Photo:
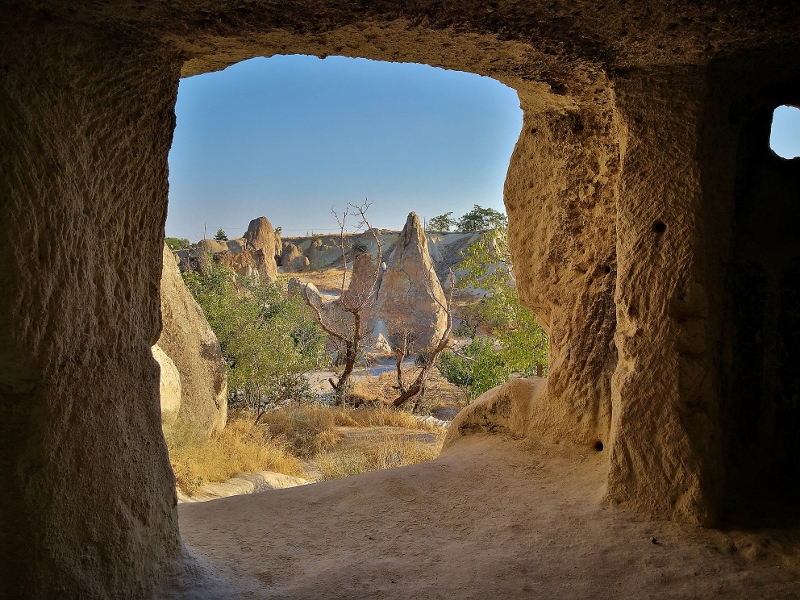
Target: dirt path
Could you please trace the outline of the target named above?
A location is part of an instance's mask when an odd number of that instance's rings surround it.
[[[601,503],[604,464],[601,455],[582,456],[560,446],[523,447],[521,442],[475,435],[431,463],[378,472],[308,486],[179,507],[181,531],[187,547],[199,557],[173,598],[503,598],[624,599],[661,598],[800,598],[799,559],[780,554],[781,537],[750,538],[665,523],[640,521],[618,509]]]

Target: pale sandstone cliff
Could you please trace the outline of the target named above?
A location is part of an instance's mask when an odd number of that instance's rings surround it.
[[[201,309],[184,283],[172,253],[165,245],[163,255],[163,268],[161,282],[161,310],[163,327],[158,344],[175,365],[180,375],[181,387],[181,399],[177,422],[189,425],[207,435],[224,428],[227,416],[227,397],[228,393],[226,367],[218,342]]]

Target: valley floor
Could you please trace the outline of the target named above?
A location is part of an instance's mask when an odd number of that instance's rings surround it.
[[[602,454],[581,455],[576,448],[537,444],[494,436],[473,436],[462,440],[432,462],[289,489],[179,506],[181,533],[190,554],[176,588],[166,594],[174,598],[453,598],[634,599],[655,598],[796,598],[800,597],[800,555],[796,544],[787,533],[726,533],[638,519],[601,501],[605,460]]]

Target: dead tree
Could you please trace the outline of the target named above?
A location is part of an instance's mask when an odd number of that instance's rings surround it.
[[[340,229],[339,244],[342,254],[343,273],[339,298],[325,306],[316,304],[309,298],[308,284],[303,288],[304,299],[314,312],[316,320],[324,331],[338,342],[345,349],[345,366],[337,382],[332,378],[328,379],[335,392],[337,403],[344,402],[350,379],[358,357],[361,343],[366,334],[364,330],[364,312],[374,300],[382,259],[382,248],[378,236],[367,220],[366,213],[370,205],[366,199],[362,205],[349,204],[341,216],[332,210]],[[360,220],[355,231],[365,228],[370,232],[377,246],[377,258],[373,269],[370,263],[360,279],[351,278],[350,286],[346,289],[347,260],[345,242],[346,220],[349,215],[358,216]]]
[[[403,381],[402,362],[405,355],[408,338],[407,334],[399,332],[402,343],[402,350],[398,350],[396,367],[397,377],[397,386],[400,392],[397,398],[391,403],[396,407],[400,407],[413,398],[418,397],[415,407],[419,405],[419,401],[424,395],[426,381],[431,368],[439,354],[450,345],[453,321],[452,316],[452,296],[455,285],[452,267],[449,272],[448,280],[450,285],[449,293],[445,305],[440,302],[432,292],[431,295],[445,312],[447,317],[445,330],[437,344],[431,349],[426,351],[416,365],[419,369],[417,376],[413,382],[407,387]]]

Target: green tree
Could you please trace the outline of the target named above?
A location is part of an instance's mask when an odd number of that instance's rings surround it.
[[[507,227],[507,219],[506,215],[491,208],[484,208],[478,205],[474,205],[473,209],[461,217],[458,221],[457,225],[459,231],[470,232],[490,229],[505,230]]]
[[[445,350],[441,355],[439,370],[448,381],[466,389],[470,400],[475,399],[486,391],[503,383],[511,376],[512,371],[496,347],[496,342],[493,338],[486,336],[477,336],[458,353]]]
[[[228,239],[226,232],[221,228],[220,228],[215,235],[214,239],[218,241],[227,241]]]
[[[325,335],[315,323],[309,309],[298,295],[283,299],[281,286],[275,283],[258,284],[249,278],[239,282],[231,268],[206,260],[201,273],[191,271],[183,274],[186,284],[202,308],[211,327],[217,337],[227,364],[231,406],[250,409],[259,417],[268,407],[285,400],[301,400],[311,397],[308,383],[302,373],[324,366],[327,360],[325,352]]]
[[[449,232],[451,228],[457,225],[457,220],[450,217],[454,213],[451,211],[444,214],[432,218],[427,222],[428,231],[434,231]]]
[[[179,250],[191,247],[188,239],[183,238],[169,237],[165,237],[165,242],[171,250]]]
[[[471,332],[474,340],[462,351],[461,356],[452,354],[442,357],[443,375],[454,383],[467,388],[471,398],[490,388],[516,373],[523,376],[545,375],[547,370],[549,341],[548,336],[538,324],[532,311],[521,305],[513,278],[513,271],[505,227],[499,227],[489,231],[463,251],[460,267],[464,273],[456,283],[460,289],[470,288],[486,290],[487,295],[467,308],[472,320]],[[479,324],[490,331],[494,339],[490,345],[484,337],[475,335]],[[470,383],[464,383],[466,376]]]

